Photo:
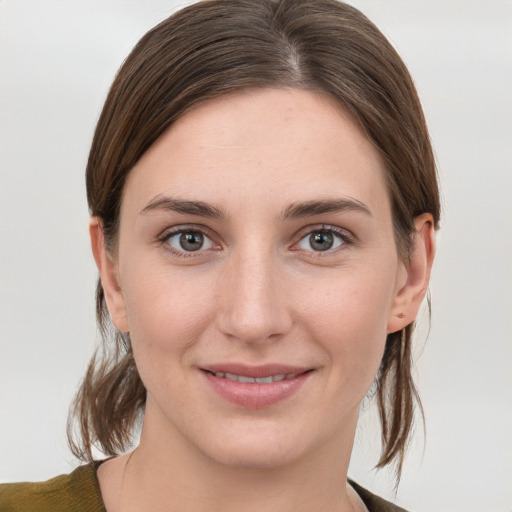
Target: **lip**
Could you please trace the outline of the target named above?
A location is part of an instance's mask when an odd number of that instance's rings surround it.
[[[312,369],[301,367],[277,364],[269,364],[258,366],[250,366],[242,364],[229,363],[210,365],[200,368],[201,372],[212,389],[222,398],[233,404],[250,409],[259,409],[276,404],[288,398],[297,392],[312,373]],[[293,377],[267,383],[246,383],[214,375],[216,373],[228,373],[241,376],[256,378],[262,378],[279,375],[294,375]]]
[[[291,374],[301,374],[311,369],[310,368],[299,366],[295,366],[279,364],[269,364],[253,366],[237,363],[222,363],[201,367],[202,370],[215,373],[228,373],[256,378],[262,378],[270,376],[282,374],[286,375]]]

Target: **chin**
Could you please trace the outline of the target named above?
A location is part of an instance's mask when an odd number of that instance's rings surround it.
[[[281,424],[271,424],[265,423],[257,428],[239,429],[216,436],[214,435],[208,439],[203,439],[201,445],[196,445],[209,459],[224,466],[236,469],[257,470],[273,470],[296,464],[312,455],[317,450],[328,443],[327,436],[322,436],[321,431],[316,429],[314,433],[286,427]]]
[[[244,470],[265,471],[277,469],[290,465],[298,461],[301,457],[301,453],[295,448],[291,449],[283,446],[263,446],[264,443],[258,444],[251,443],[251,446],[243,446],[239,444],[214,453],[205,453],[218,464],[238,470]]]

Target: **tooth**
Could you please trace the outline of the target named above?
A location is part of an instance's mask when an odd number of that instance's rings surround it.
[[[222,372],[212,372],[216,377],[225,378],[232,381],[237,381],[243,383],[257,383],[264,384],[268,383],[277,382],[287,379],[292,379],[298,375],[294,373],[286,374],[280,374],[271,376],[256,378],[228,373]]]
[[[270,377],[260,378],[255,378],[255,382],[258,383],[271,383],[273,380],[272,376],[268,376]]]
[[[238,378],[237,380],[242,383],[253,383],[255,382],[255,378],[243,376],[238,376]]]

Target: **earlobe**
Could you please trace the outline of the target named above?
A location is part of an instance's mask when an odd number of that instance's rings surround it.
[[[129,332],[128,322],[127,321],[125,303],[118,277],[118,266],[111,254],[109,254],[105,247],[105,240],[100,218],[96,217],[91,217],[89,224],[89,230],[93,255],[98,269],[107,305],[112,321],[116,328],[123,332]]]
[[[426,213],[415,219],[416,232],[409,261],[405,264],[406,278],[405,282],[398,291],[395,296],[389,316],[387,332],[390,333],[399,331],[414,321],[428,288],[431,270],[435,254],[435,229],[432,214]]]

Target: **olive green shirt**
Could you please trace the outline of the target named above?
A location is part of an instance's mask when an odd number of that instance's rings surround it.
[[[0,485],[0,512],[106,512],[102,499],[96,474],[99,463],[98,461],[79,467],[69,474],[58,476],[45,482],[31,483],[27,482],[6,484]],[[363,501],[370,512],[407,512],[400,508],[371,493],[354,482],[350,482]]]

